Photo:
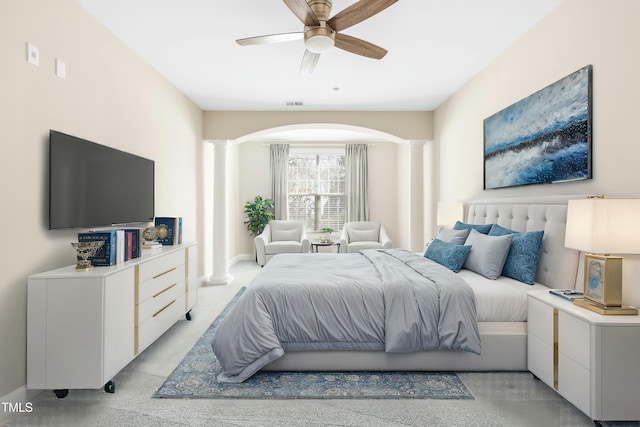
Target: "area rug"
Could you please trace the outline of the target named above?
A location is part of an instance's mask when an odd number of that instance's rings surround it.
[[[179,398],[202,399],[234,398],[247,399],[474,399],[471,393],[455,373],[451,372],[378,372],[368,371],[346,372],[259,372],[243,383],[239,384],[218,383],[216,378],[221,371],[221,366],[211,350],[212,337],[218,325],[240,297],[246,288],[242,288],[234,297],[163,384],[154,394],[154,398]]]

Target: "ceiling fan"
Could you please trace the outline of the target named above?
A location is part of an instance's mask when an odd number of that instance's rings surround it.
[[[388,51],[362,39],[339,33],[343,30],[371,17],[390,6],[398,0],[360,0],[330,18],[332,4],[331,0],[282,0],[289,8],[305,25],[303,32],[274,34],[240,39],[235,41],[240,45],[253,45],[284,42],[304,39],[306,49],[302,61],[300,69],[301,74],[310,74],[315,67],[321,54],[327,52],[335,46],[348,52],[375,59],[382,59]]]

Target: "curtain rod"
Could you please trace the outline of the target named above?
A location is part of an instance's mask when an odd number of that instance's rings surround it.
[[[343,147],[350,144],[364,144],[370,147],[375,147],[375,143],[358,142],[348,143],[298,143],[273,142],[271,143],[264,143],[261,145],[266,146],[264,147],[276,144],[281,144],[288,145],[291,147],[321,148],[325,148]]]

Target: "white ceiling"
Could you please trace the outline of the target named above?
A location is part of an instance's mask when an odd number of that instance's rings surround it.
[[[400,0],[377,15],[342,32],[386,48],[389,52],[380,62],[336,49],[322,55],[313,74],[301,77],[299,69],[304,49],[303,40],[268,45],[238,46],[235,39],[269,34],[302,31],[303,25],[281,0],[76,0],[134,51],[204,110],[337,111],[432,111],[562,1],[560,0]],[[352,4],[356,0],[333,0],[332,16]],[[286,101],[304,101],[304,106],[286,107]]]

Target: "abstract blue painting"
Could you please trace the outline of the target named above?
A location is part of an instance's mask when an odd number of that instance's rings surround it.
[[[502,110],[484,120],[484,189],[492,189],[524,185],[592,179],[591,141],[592,104],[591,100],[592,84],[592,66],[588,65],[573,73]]]

